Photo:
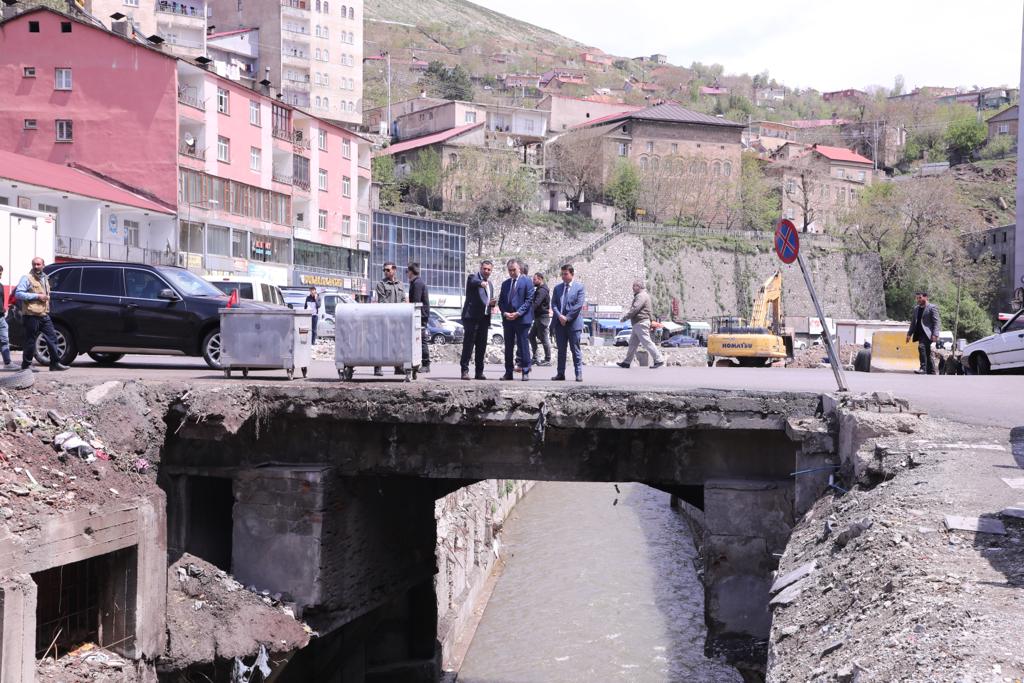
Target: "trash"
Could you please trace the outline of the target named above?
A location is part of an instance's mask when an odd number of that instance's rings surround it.
[[[109,461],[111,457],[105,451],[101,450],[97,450],[93,452],[98,460]]]
[[[66,419],[56,411],[51,409],[47,411],[47,417],[57,426],[62,426],[66,420]]]
[[[265,646],[261,644],[259,651],[254,662],[251,666],[247,666],[240,657],[235,657],[233,670],[231,678],[231,683],[246,683],[252,679],[254,674],[258,670],[265,680],[272,673],[269,664],[269,657]]]
[[[198,611],[202,609],[205,603],[201,600],[195,600],[193,603],[193,609],[194,611]]]
[[[946,515],[944,519],[945,525],[949,530],[961,530],[1000,535],[1006,535],[1005,527],[1001,521],[994,519],[974,517],[965,517],[953,515]]]
[[[873,524],[871,520],[865,518],[859,521],[851,523],[846,529],[838,534],[834,542],[835,546],[839,548],[843,548],[851,541],[858,537],[870,528]]]
[[[136,472],[141,474],[147,472],[151,464],[144,458],[140,458],[135,461],[134,465]]]
[[[120,495],[118,490],[113,488],[108,488],[109,492],[116,496],[118,496]]]

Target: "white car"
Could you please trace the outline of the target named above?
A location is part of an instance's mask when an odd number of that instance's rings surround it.
[[[963,353],[968,372],[975,374],[987,374],[992,371],[1024,367],[1024,308],[1008,319],[996,333],[967,345]]]
[[[287,305],[283,293],[279,287],[258,278],[243,276],[206,276],[205,279],[221,291],[230,296],[233,290],[237,290],[239,299],[251,300],[265,303],[278,304],[283,306]]]

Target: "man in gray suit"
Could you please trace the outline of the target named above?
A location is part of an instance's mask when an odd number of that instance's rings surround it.
[[[573,264],[566,264],[561,266],[560,272],[562,281],[553,290],[551,304],[553,315],[551,326],[556,340],[557,354],[557,373],[551,380],[558,381],[565,381],[567,347],[571,354],[577,382],[583,382],[582,363],[581,336],[583,328],[582,310],[587,298],[583,285],[575,281]]]
[[[917,305],[912,312],[910,324],[907,334],[906,342],[915,341],[919,343],[920,368],[915,374],[936,374],[930,346],[938,341],[941,328],[940,314],[937,306],[928,302],[928,292],[920,291],[915,294]]]

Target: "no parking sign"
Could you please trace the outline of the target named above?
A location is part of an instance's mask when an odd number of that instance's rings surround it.
[[[774,240],[775,250],[781,261],[786,264],[790,264],[797,260],[799,252],[799,239],[796,227],[789,219],[781,219],[777,225]]]

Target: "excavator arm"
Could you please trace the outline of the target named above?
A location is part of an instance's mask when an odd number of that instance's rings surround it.
[[[760,288],[754,303],[750,324],[754,327],[759,327],[772,330],[774,334],[779,334],[783,316],[782,303],[782,275],[781,270],[777,270]]]

